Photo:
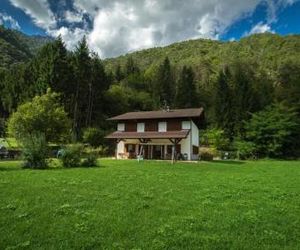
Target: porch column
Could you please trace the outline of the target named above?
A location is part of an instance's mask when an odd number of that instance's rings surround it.
[[[118,159],[118,147],[119,145],[118,144],[122,141],[124,141],[124,139],[117,139],[116,141],[115,154],[115,158]]]
[[[175,164],[173,163],[177,160],[176,157],[176,147],[181,140],[182,139],[177,138],[171,139],[171,138],[169,139],[172,144],[172,164]]]

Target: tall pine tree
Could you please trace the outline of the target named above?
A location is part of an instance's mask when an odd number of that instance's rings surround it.
[[[156,74],[154,86],[153,91],[153,95],[154,97],[157,101],[158,106],[163,104],[165,103],[170,106],[173,106],[174,98],[175,82],[170,62],[168,57],[166,57],[163,62],[159,67]]]
[[[129,57],[128,58],[126,64],[126,76],[128,76],[132,74],[138,73],[140,72],[139,68],[131,56]]]
[[[102,62],[97,54],[92,54],[91,69],[92,67],[91,84],[92,82],[91,89],[91,95],[89,99],[88,105],[87,118],[87,126],[96,126],[100,124],[101,123],[99,122],[104,120],[105,108],[105,91],[108,90],[109,86],[109,80],[105,72],[104,66]]]
[[[189,108],[196,107],[198,103],[198,97],[195,84],[195,79],[193,69],[190,67],[183,66],[177,85],[176,91],[175,102],[175,106],[178,108]]]
[[[115,79],[118,83],[119,82],[125,78],[123,77],[125,77],[123,72],[122,69],[121,65],[119,64],[118,63],[115,73]]]
[[[81,129],[85,126],[87,126],[88,120],[88,111],[91,107],[89,105],[91,101],[92,91],[92,85],[91,76],[92,72],[90,52],[87,43],[85,36],[79,43],[75,50],[73,58],[73,63],[75,79],[75,87],[73,97],[73,129],[75,140],[78,139]]]
[[[227,136],[233,138],[233,132],[232,128],[233,124],[233,117],[232,113],[233,111],[233,104],[232,97],[233,99],[230,80],[231,82],[231,73],[227,65],[222,70],[220,70],[216,84],[214,100],[214,112],[215,122],[218,128],[224,129],[224,130]]]

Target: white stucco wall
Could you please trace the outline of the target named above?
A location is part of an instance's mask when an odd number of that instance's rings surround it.
[[[199,130],[195,123],[194,122],[190,122],[192,123],[192,145],[197,146],[199,146]]]
[[[199,158],[199,154],[193,154],[193,146],[195,146],[199,147],[199,130],[195,123],[192,120],[191,123],[191,137],[192,135],[191,144],[191,160],[198,160]]]
[[[120,141],[117,145],[117,150],[116,155],[117,159],[120,159],[121,158],[119,154],[122,153],[124,153],[125,149],[125,145],[124,141]]]
[[[190,132],[186,139],[181,140],[180,144],[181,146],[181,153],[184,154],[186,153],[188,156],[188,160],[192,159],[191,158],[191,135]]]

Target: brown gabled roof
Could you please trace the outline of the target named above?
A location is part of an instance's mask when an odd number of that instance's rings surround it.
[[[157,111],[150,111],[134,112],[130,112],[120,115],[113,117],[107,119],[109,120],[114,120],[118,121],[123,120],[129,120],[150,119],[155,119],[176,118],[194,118],[199,117],[201,116],[203,112],[203,108],[192,108],[188,109],[176,109],[167,111],[163,110]]]
[[[110,139],[175,139],[180,138],[182,139],[187,137],[189,133],[189,130],[183,130],[179,131],[175,131],[159,132],[154,131],[148,132],[123,132],[117,131],[105,137],[105,138]]]

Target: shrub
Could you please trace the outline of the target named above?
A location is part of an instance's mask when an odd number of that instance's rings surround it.
[[[207,145],[214,148],[218,150],[228,150],[230,147],[230,143],[228,138],[226,138],[224,130],[216,128],[209,128],[209,129],[202,131],[201,132],[200,138],[202,146],[203,145]]]
[[[295,149],[299,148],[300,126],[299,118],[297,112],[293,109],[287,107],[281,103],[277,104],[274,104],[265,108],[265,109],[259,112],[253,114],[251,119],[245,124],[245,140],[254,144],[256,150],[261,156],[274,157],[278,157],[283,156],[287,148],[292,150],[288,153],[291,155],[296,155],[296,152],[291,152]]]
[[[94,154],[90,154],[83,160],[82,165],[84,167],[96,167],[97,165],[97,156]]]
[[[84,130],[83,135],[83,141],[88,144],[95,148],[98,147],[103,144],[103,141],[105,134],[106,133],[98,128],[88,128]]]
[[[238,160],[239,159],[254,159],[257,157],[256,154],[256,148],[254,143],[252,142],[242,140],[238,138],[236,138],[234,142],[234,147],[236,150]]]
[[[206,148],[200,148],[200,160],[208,161],[212,161],[214,157],[214,151],[212,149]]]
[[[100,146],[96,148],[86,147],[84,151],[84,155],[94,154],[94,155],[98,157],[107,156],[108,154],[108,147],[102,146]]]
[[[24,163],[24,167],[26,168],[39,169],[43,169],[48,167],[47,161],[46,161],[48,153],[47,143],[45,137],[45,135],[41,133],[37,133],[23,138],[22,141],[22,148],[23,152],[22,155],[25,162]]]
[[[72,145],[69,145],[65,148],[62,151],[60,157],[63,167],[79,167],[81,162],[81,156],[82,150],[83,148],[81,144],[76,144]]]
[[[33,131],[36,133],[43,133],[45,137],[47,142],[59,142],[68,140],[71,127],[71,122],[67,114],[64,110],[59,101],[59,94],[55,93],[48,89],[46,94],[40,96],[36,96],[30,101],[25,103],[18,106],[17,111],[13,113],[10,117],[8,121],[8,134],[13,137],[20,141],[29,134]]]

